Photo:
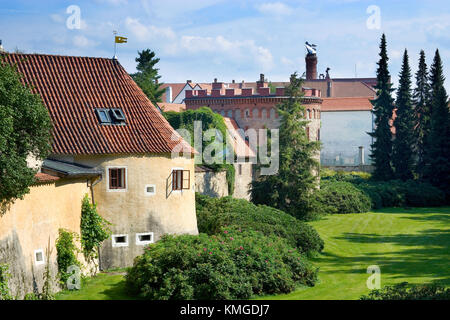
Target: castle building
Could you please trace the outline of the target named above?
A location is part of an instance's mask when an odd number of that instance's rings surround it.
[[[53,126],[52,154],[41,165],[36,184],[22,200],[17,200],[7,212],[0,216],[0,263],[9,263],[13,276],[13,288],[26,290],[21,294],[42,288],[42,278],[48,257],[53,276],[57,270],[55,243],[60,227],[80,234],[81,201],[86,193],[96,203],[99,214],[111,223],[112,236],[101,245],[99,258],[100,268],[105,269],[130,266],[136,256],[142,253],[146,244],[156,241],[164,234],[198,234],[195,207],[194,150],[175,131],[132,79],[116,59],[61,56],[37,54],[3,54],[3,61],[16,66],[24,84],[29,85],[41,98],[49,113]],[[172,155],[172,150],[179,145],[188,150],[188,156]],[[48,247],[53,250],[47,254]]]
[[[305,79],[303,84],[305,93],[304,105],[313,115],[305,117],[312,119],[310,135],[312,139],[320,138],[322,145],[320,159],[322,166],[329,166],[337,169],[347,167],[351,168],[370,163],[369,152],[372,138],[366,133],[372,131],[373,123],[372,107],[370,100],[374,99],[376,94],[375,86],[377,82],[376,78],[332,78],[328,67],[324,73],[317,72],[319,63],[317,54],[309,52],[305,57]],[[267,82],[262,74],[257,82],[237,82],[223,83],[215,81],[211,83],[198,83],[194,84],[189,80],[184,84],[174,84],[166,83],[165,87],[170,89],[173,95],[180,97],[184,96],[184,100],[178,102],[184,103],[188,109],[208,105],[216,111],[234,119],[242,129],[265,126],[269,128],[277,127],[279,121],[273,107],[282,99],[283,90],[290,82]],[[315,105],[310,97],[320,98],[321,103]],[[268,87],[277,89],[271,91]],[[313,114],[316,110],[319,116]]]

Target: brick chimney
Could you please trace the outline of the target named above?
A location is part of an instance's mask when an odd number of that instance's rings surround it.
[[[265,81],[265,77],[264,74],[260,74],[260,78],[258,82],[257,80],[257,88],[263,88],[268,87],[268,85]]]
[[[317,55],[315,54],[307,54],[306,58],[305,56],[306,68],[306,80],[313,80],[317,79],[317,61],[318,63]]]

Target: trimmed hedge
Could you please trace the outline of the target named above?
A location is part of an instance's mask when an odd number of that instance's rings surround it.
[[[434,284],[408,285],[407,281],[393,286],[386,286],[379,290],[372,290],[367,296],[365,295],[360,298],[362,300],[450,300],[450,289],[440,285]]]
[[[242,199],[234,199],[230,197],[218,198],[214,198],[196,193],[197,220],[199,232],[206,233],[210,235],[217,234],[223,226],[236,226],[243,229],[250,229],[261,232],[266,235],[273,235],[285,238],[291,246],[297,247],[300,252],[304,253],[321,252],[324,247],[324,243],[315,229],[306,223],[301,221],[282,211],[274,208],[262,205],[257,206],[250,202]]]
[[[299,285],[313,286],[317,279],[317,270],[308,262],[307,258],[291,247],[286,239],[272,235],[264,236],[262,232],[247,230],[242,230],[235,227],[224,227],[215,235],[209,236],[205,234],[194,236],[189,235],[175,236],[166,235],[158,242],[147,247],[144,254],[136,258],[133,266],[126,275],[126,286],[130,293],[148,299],[168,300],[207,299],[247,299],[255,295],[288,293],[292,291]]]
[[[324,181],[321,186],[321,190],[317,192],[318,201],[327,208],[328,213],[361,213],[370,211],[372,202],[370,197],[351,183],[343,181]]]
[[[321,188],[333,185],[336,190],[342,182],[350,183],[369,197],[372,203],[371,206],[374,209],[379,209],[383,207],[424,207],[441,206],[446,204],[445,195],[443,191],[427,183],[411,180],[407,181],[393,180],[385,182],[370,180],[368,175],[361,173],[347,173],[337,172],[333,173],[329,170],[321,174]],[[319,193],[318,200],[322,203],[324,202]],[[347,204],[340,204],[345,207]]]

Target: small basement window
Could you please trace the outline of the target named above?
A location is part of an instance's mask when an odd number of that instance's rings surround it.
[[[41,265],[45,263],[44,251],[41,249],[37,250],[35,250],[34,253],[35,264],[37,265]]]
[[[124,234],[119,234],[121,235],[113,235],[112,238],[112,246],[115,247],[127,247],[128,245],[128,235]]]
[[[174,191],[189,190],[190,188],[190,171],[188,170],[181,170],[177,169],[172,171],[172,190]]]
[[[109,185],[108,183],[109,190],[115,190],[119,191],[122,190],[126,190],[126,168],[109,168],[108,171],[108,179]]]
[[[136,245],[144,245],[149,244],[154,242],[154,237],[153,232],[148,232],[150,233],[140,233],[136,234]]]
[[[150,184],[145,186],[145,194],[148,195],[155,195],[156,193],[156,186],[152,184]]]

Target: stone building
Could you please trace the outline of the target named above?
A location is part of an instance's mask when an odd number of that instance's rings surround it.
[[[317,95],[324,101],[319,111],[322,133],[314,129],[311,133],[312,138],[320,138],[322,143],[321,164],[325,166],[359,166],[362,162],[369,164],[370,147],[372,140],[367,133],[372,129],[373,124],[371,99],[376,96],[376,78],[333,78],[329,67],[322,73],[318,72],[319,60],[316,53],[305,55],[305,80],[303,85],[309,95]],[[173,83],[165,83],[166,88],[170,87],[174,95],[186,97],[180,102],[195,108],[200,100],[205,106],[209,105],[219,112],[224,112],[226,116],[233,118],[242,129],[261,126],[276,127],[278,122],[276,114],[271,108],[276,97],[289,83],[284,81],[279,82],[267,81],[262,74],[259,81],[253,82],[238,81],[233,80],[227,83],[194,83],[187,81],[190,85]],[[237,114],[232,99],[238,99],[239,96],[242,100],[235,102],[240,106]],[[255,103],[262,109],[260,118],[258,107],[253,117]],[[365,148],[364,157],[360,159],[360,147]],[[270,95],[265,97],[268,87],[270,87]],[[308,93],[314,89],[316,93]],[[314,113],[314,108],[309,110]],[[262,94],[259,93],[262,86]],[[192,95],[187,91],[193,91]]]
[[[31,189],[31,193],[15,203],[11,209],[0,217],[0,263],[13,263],[15,281],[29,287],[41,276],[34,271],[42,269],[42,258],[48,243],[54,249],[57,229],[64,228],[79,233],[81,200],[87,192],[97,204],[99,214],[111,223],[112,235],[100,248],[100,268],[105,269],[130,266],[136,256],[142,253],[145,245],[156,241],[164,234],[197,234],[193,149],[179,136],[136,84],[116,59],[76,57],[35,54],[3,54],[4,61],[17,66],[25,84],[32,86],[35,93],[39,94],[50,115],[53,126],[52,154],[43,164],[40,174],[46,179]],[[171,154],[173,149],[181,145],[188,153],[187,157]],[[55,249],[49,263],[55,268]],[[70,174],[74,170],[78,175]]]

